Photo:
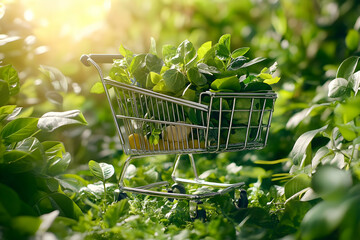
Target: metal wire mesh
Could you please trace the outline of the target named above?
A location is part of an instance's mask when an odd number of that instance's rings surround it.
[[[263,148],[267,141],[276,94],[272,92],[260,93],[219,93],[205,92],[200,95],[199,104],[179,98],[169,96],[131,85],[121,83],[106,79],[104,84],[112,88],[110,104],[112,111],[116,118],[124,152],[131,155],[184,153],[239,151],[249,149],[256,149]]]

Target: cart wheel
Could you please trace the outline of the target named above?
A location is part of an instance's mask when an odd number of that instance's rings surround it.
[[[168,189],[167,192],[170,193],[177,193],[184,194],[186,193],[186,189],[185,188],[182,184],[176,183],[172,185],[171,189]],[[168,198],[169,201],[173,202],[174,200],[174,198]]]
[[[198,206],[202,204],[202,202],[200,201],[196,202],[194,201],[190,201],[190,207],[189,211],[191,220],[193,221],[197,219],[198,219],[204,222],[206,221],[206,210]]]
[[[239,196],[236,200],[235,198],[235,204],[236,208],[241,209],[247,208],[248,206],[248,201],[247,194],[246,190],[242,189],[240,191],[240,198]]]
[[[127,194],[123,192],[120,192],[118,196],[117,202],[118,201],[120,201],[124,199],[128,198]]]
[[[184,186],[183,185],[179,183],[174,183],[176,184],[173,184],[171,188],[174,193],[186,194],[186,190]]]

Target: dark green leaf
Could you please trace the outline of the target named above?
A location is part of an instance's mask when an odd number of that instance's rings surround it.
[[[231,54],[230,50],[230,46],[231,36],[230,34],[226,34],[222,36],[221,36],[216,47],[215,53],[216,55],[219,59],[224,61],[229,59]]]
[[[112,165],[104,163],[99,163],[95,161],[91,160],[88,165],[90,170],[95,177],[104,182],[111,177],[115,172],[114,168]]]
[[[63,194],[59,193],[50,193],[40,198],[34,207],[39,213],[40,214],[45,214],[51,212],[55,210],[59,210],[60,214],[58,215],[65,217],[71,218],[76,220],[80,219],[78,218],[83,215],[83,214],[77,204],[70,199],[70,198]]]
[[[72,111],[60,112],[49,112],[44,114],[39,120],[37,125],[40,129],[51,132],[58,128],[66,125],[75,124],[81,124],[86,125],[87,123],[82,113],[78,110],[70,110]]]
[[[3,80],[0,79],[0,106],[2,106],[8,103],[10,95],[9,88],[9,86],[7,82]]]
[[[352,56],[344,60],[340,65],[338,69],[336,74],[336,78],[341,78],[348,79],[355,71],[360,57],[356,56]]]
[[[329,85],[329,89],[328,96],[332,98],[342,97],[346,96],[346,95],[349,91],[348,85],[348,81],[346,79],[342,78],[337,78],[333,80],[332,80]]]
[[[265,91],[272,90],[271,86],[263,82],[261,82],[253,81],[246,85],[246,86],[244,90],[246,92],[261,92]]]
[[[240,57],[237,57],[231,61],[228,67],[228,70],[232,71],[240,69],[247,61],[247,58],[243,56],[238,56]]]
[[[175,69],[168,69],[163,75],[163,77],[165,88],[166,91],[172,93],[176,94],[177,93],[183,89],[184,89],[186,83],[186,79],[184,75],[179,71]]]
[[[0,184],[0,224],[4,224],[12,217],[18,215],[21,209],[21,201],[17,193],[11,188],[1,183]]]
[[[6,124],[1,133],[2,138],[8,143],[21,141],[22,140],[32,135],[38,130],[37,126],[38,120],[37,118],[18,118]]]
[[[141,87],[145,87],[146,85],[147,74],[150,72],[146,66],[146,62],[145,57],[146,59],[146,54],[141,54],[139,55],[138,55],[133,58],[129,68],[129,70],[134,77],[136,81],[140,86]]]

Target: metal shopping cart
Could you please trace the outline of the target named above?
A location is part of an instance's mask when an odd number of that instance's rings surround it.
[[[246,191],[241,189],[245,182],[230,184],[205,181],[199,178],[193,154],[204,153],[217,153],[265,148],[267,141],[275,102],[277,95],[272,91],[266,91],[259,93],[216,93],[208,91],[201,93],[198,103],[166,95],[132,85],[126,84],[104,77],[101,64],[112,63],[114,59],[122,58],[122,55],[96,54],[90,54],[81,56],[81,62],[87,66],[93,66],[97,69],[105,91],[124,153],[129,155],[123,166],[119,181],[120,199],[126,197],[125,192],[129,192],[173,199],[189,199],[190,217],[195,218],[205,214],[204,210],[198,209],[203,199],[227,193],[234,191],[234,202],[237,207],[247,207]],[[125,186],[124,179],[130,163],[134,159],[161,154],[176,154],[171,177],[174,183],[171,187],[169,181],[162,181],[138,187]],[[194,175],[194,179],[189,179],[177,177],[177,171],[182,155],[188,155]],[[221,190],[197,194],[187,194],[183,184],[193,184],[212,187]],[[151,189],[158,188],[166,186],[165,190],[157,191]]]

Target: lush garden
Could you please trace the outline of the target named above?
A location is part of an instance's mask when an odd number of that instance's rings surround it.
[[[306,1],[284,0],[265,1],[261,0],[206,0],[186,1],[156,0],[147,1],[135,0],[78,1],[4,0],[0,5],[0,239],[356,239],[360,234],[360,97],[358,93],[360,82],[360,6],[356,0],[324,0]],[[90,53],[123,54],[125,58],[109,66],[107,74],[116,81],[132,83],[135,78],[141,79],[142,87],[194,101],[199,93],[208,89],[246,91],[252,88],[273,89],[277,94],[267,146],[260,150],[229,152],[216,154],[204,153],[194,155],[200,177],[208,181],[232,183],[243,182],[248,198],[248,208],[239,208],[233,201],[233,192],[203,200],[200,207],[206,211],[206,217],[192,218],[189,214],[189,201],[155,197],[128,193],[128,197],[120,200],[118,184],[121,170],[128,156],[123,153],[107,100],[95,69],[86,67],[80,61],[80,55]],[[124,184],[131,186],[139,186],[160,181],[170,181],[175,155],[156,155],[133,161],[125,175]],[[191,165],[183,160],[177,170],[183,177],[192,178]],[[150,144],[158,144],[161,132],[153,131],[149,137]],[[188,185],[187,192],[195,194],[209,189]]]

